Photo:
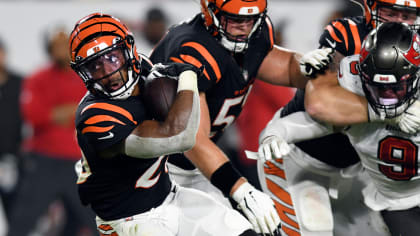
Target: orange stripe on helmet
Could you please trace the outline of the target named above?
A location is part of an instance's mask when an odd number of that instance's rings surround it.
[[[126,125],[125,123],[119,120],[114,117],[107,115],[97,115],[95,116],[94,116],[85,121],[84,123],[90,125],[90,124],[94,124],[102,122],[104,122],[108,121],[118,123],[122,125]]]
[[[267,16],[265,19],[265,20],[268,27],[269,33],[270,44],[270,48],[273,48],[274,43],[273,28],[273,27],[269,19],[268,18]]]
[[[136,125],[137,125],[137,121],[134,120],[133,117],[130,112],[122,108],[111,104],[105,103],[93,103],[93,104],[86,106],[81,112],[81,114],[85,112],[86,110],[95,108],[97,109],[101,109],[110,111],[115,112],[122,115],[128,119]]]
[[[219,67],[215,59],[214,58],[208,51],[205,47],[200,44],[196,42],[188,42],[181,45],[194,48],[196,50],[205,58],[212,68],[216,76],[217,83],[220,80],[221,76],[220,68]]]
[[[340,43],[341,42],[342,42],[337,36],[335,33],[334,28],[330,25],[328,25],[325,27],[326,31],[327,29],[333,39],[336,41]]]
[[[348,51],[348,37],[347,32],[344,26],[341,22],[337,21],[335,21],[334,23],[333,21],[333,26],[337,28],[343,36],[346,48]]]
[[[82,130],[82,134],[89,133],[101,133],[106,132],[110,130],[115,126],[113,125],[111,126],[105,127],[89,126],[83,129]]]
[[[359,54],[361,49],[361,43],[360,36],[358,31],[357,26],[355,22],[349,19],[348,20],[352,34],[354,42],[355,48],[353,54]]]

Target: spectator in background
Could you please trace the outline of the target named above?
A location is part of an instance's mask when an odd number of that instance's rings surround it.
[[[68,31],[63,27],[55,27],[46,32],[46,49],[51,62],[24,80],[21,104],[24,120],[33,128],[33,134],[25,142],[25,166],[22,181],[18,191],[15,206],[12,210],[9,236],[25,236],[33,230],[40,217],[46,213],[49,206],[58,199],[62,202],[67,214],[64,230],[60,235],[80,235],[80,231],[93,233],[96,227],[93,216],[90,211],[82,206],[78,197],[74,164],[82,157],[75,136],[75,112],[78,104],[85,92],[84,86],[76,74],[71,69],[69,65],[70,59],[68,49]]]
[[[18,166],[20,146],[22,137],[21,135],[22,123],[21,115],[19,107],[19,98],[21,89],[22,77],[9,70],[7,67],[7,52],[5,46],[1,40],[0,42],[0,107],[3,112],[2,113],[0,121],[0,202],[0,235],[3,236],[7,230],[7,218],[9,217],[10,209],[14,198],[15,188],[18,176]]]
[[[148,56],[154,47],[164,35],[168,27],[168,18],[163,10],[158,7],[151,7],[146,13],[143,24],[140,31],[140,36],[136,40],[138,48],[142,48],[143,52]]]

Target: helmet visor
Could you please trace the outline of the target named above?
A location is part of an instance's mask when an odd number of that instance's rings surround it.
[[[387,83],[375,82],[368,79],[363,76],[364,84],[366,91],[367,98],[370,104],[377,109],[384,110],[387,117],[393,117],[397,116],[403,112],[408,106],[401,107],[404,105],[408,105],[413,97],[417,90],[417,85],[416,81],[417,76],[406,75],[407,79],[402,78],[397,82],[391,83]],[[380,81],[382,77],[385,82],[386,77],[379,76],[377,77]]]
[[[113,46],[105,49],[87,58],[78,65],[79,72],[83,74],[85,78],[89,81],[97,81],[110,76],[118,71],[127,65],[128,59],[128,55],[122,43]]]
[[[418,18],[420,13],[417,8],[413,7],[408,7],[396,5],[384,4],[378,4],[377,9],[376,17],[378,22],[396,22],[405,23],[409,25],[413,28],[418,29],[419,22]]]

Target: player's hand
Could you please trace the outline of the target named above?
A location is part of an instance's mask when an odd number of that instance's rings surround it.
[[[413,104],[411,104],[409,108],[397,118],[398,125],[403,132],[410,134],[414,134],[420,131],[420,101],[416,100]]]
[[[269,235],[280,235],[279,228],[280,230],[280,219],[276,211],[274,203],[270,197],[264,193],[256,189],[250,184],[248,182],[244,182],[232,195],[232,199],[238,203],[238,207],[244,214],[252,225],[255,231],[260,234]]]
[[[158,63],[153,66],[151,71],[147,79],[151,79],[161,77],[168,77],[174,79],[178,79],[178,76],[183,72],[190,70],[194,72],[199,76],[202,72],[202,68],[198,68],[190,64],[186,63],[179,63],[172,62],[168,63]]]
[[[334,53],[334,49],[330,48],[320,48],[322,49],[317,49],[304,54],[300,60],[300,70],[302,74],[306,76],[311,78],[315,78],[317,74],[320,74],[324,72],[328,67],[328,66],[332,61],[332,54]]]
[[[276,136],[269,136],[263,140],[258,149],[258,155],[260,159],[265,161],[267,160],[271,160],[274,155],[275,160],[276,159],[281,158],[285,155],[287,155],[290,151],[290,147],[284,139],[280,137]]]

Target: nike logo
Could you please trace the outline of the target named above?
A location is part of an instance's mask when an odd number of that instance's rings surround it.
[[[107,132],[110,133],[106,136],[98,138],[98,140],[109,139],[114,137],[114,134],[111,132]]]
[[[326,40],[332,48],[335,48],[336,46],[336,42],[334,41],[335,42],[331,42],[327,37]]]

